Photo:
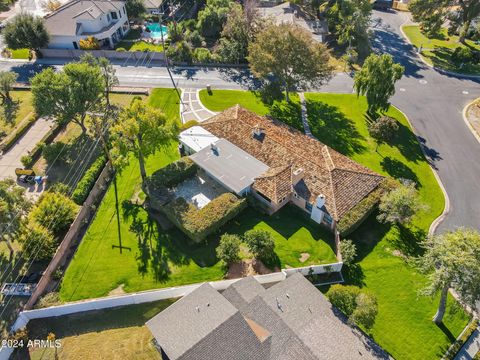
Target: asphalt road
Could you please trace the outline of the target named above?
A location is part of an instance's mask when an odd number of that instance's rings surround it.
[[[417,56],[413,47],[409,45],[400,33],[400,26],[406,19],[404,14],[392,12],[376,12],[374,14],[374,36],[373,46],[377,52],[388,52],[406,68],[405,76],[397,83],[397,92],[391,102],[405,112],[420,136],[422,143],[431,163],[437,170],[450,198],[450,213],[440,225],[438,231],[464,226],[480,228],[480,163],[479,158],[480,146],[463,121],[462,110],[467,103],[480,96],[480,81],[443,74],[426,66]],[[172,74],[175,84],[181,88],[204,88],[208,83],[215,89],[255,89],[259,84],[247,70],[227,69],[202,69],[191,67],[180,67],[173,69]],[[154,87],[173,87],[172,83],[166,68],[158,63],[149,63],[145,61],[123,61],[114,63],[121,86]],[[34,64],[22,62],[0,62],[0,70],[13,70],[19,74],[19,81],[27,81],[32,75],[48,66],[59,68],[69,59],[41,59]],[[316,91],[351,93],[353,81],[348,74],[337,74],[329,83]]]

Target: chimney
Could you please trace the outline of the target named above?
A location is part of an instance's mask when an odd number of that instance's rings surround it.
[[[292,177],[292,183],[294,187],[299,181],[301,181],[304,177],[304,170],[303,168],[299,168],[294,171],[293,170]]]
[[[320,209],[325,205],[326,200],[325,195],[321,194],[318,197],[317,195],[316,203],[316,207]]]
[[[254,128],[252,134],[253,137],[256,138],[261,138],[264,134],[264,130],[257,124]]]

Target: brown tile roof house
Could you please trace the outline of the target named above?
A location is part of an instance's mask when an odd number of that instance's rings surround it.
[[[315,204],[318,197],[324,197],[326,211],[333,219],[337,221],[359,202],[372,192],[383,181],[383,177],[323,144],[317,140],[309,137],[281,122],[260,116],[237,105],[207,120],[201,124],[202,128],[219,138],[227,140],[269,167],[265,173],[255,178],[252,188],[277,204],[293,193],[295,199],[303,198],[307,203]]]
[[[348,325],[344,316],[334,309],[321,292],[298,272],[285,280],[267,289],[263,288],[253,277],[244,278],[234,283],[221,294],[208,284],[204,284],[169,307],[147,322],[147,326],[153,334],[162,354],[164,360],[331,360],[358,360],[389,359],[389,355],[370,339],[357,329]]]

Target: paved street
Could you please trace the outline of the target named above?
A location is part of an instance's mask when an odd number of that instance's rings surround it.
[[[480,145],[466,126],[462,118],[462,109],[469,102],[480,95],[480,81],[442,74],[423,64],[416,54],[414,48],[407,43],[400,33],[400,25],[407,20],[406,15],[401,13],[375,11],[374,16],[375,20],[374,25],[375,38],[373,42],[375,50],[391,53],[406,69],[406,74],[397,86],[397,92],[391,102],[405,112],[422,139],[423,145],[447,190],[451,204],[450,213],[440,225],[439,230],[451,229],[461,226],[479,227],[480,221],[480,161],[474,161],[480,153]],[[248,70],[226,69],[200,69],[192,67],[174,68],[173,79],[180,88],[191,89],[190,94],[195,94],[194,89],[203,88],[209,83],[213,89],[254,89],[260,84],[252,77]],[[128,61],[114,63],[121,86],[150,87],[173,87],[172,83],[165,67],[154,63]],[[66,60],[42,59],[35,64],[23,63],[0,62],[0,70],[12,69],[20,74],[19,81],[25,81],[36,72],[48,66],[60,68]],[[352,93],[352,78],[346,74],[337,74],[330,82],[317,91]]]

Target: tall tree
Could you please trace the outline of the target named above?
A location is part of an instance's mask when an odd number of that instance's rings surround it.
[[[14,251],[11,242],[19,233],[23,220],[31,205],[25,196],[25,189],[17,185],[13,179],[7,178],[7,179],[0,181],[0,240],[5,241],[10,251],[10,257],[13,257],[13,253]]]
[[[240,254],[239,256],[240,250],[241,240],[239,236],[234,234],[223,234],[220,239],[219,244],[216,249],[216,254],[219,259],[224,262],[225,265],[228,266],[231,264],[240,260]]]
[[[351,47],[355,47],[360,56],[363,58],[367,55],[370,49],[368,31],[372,10],[371,0],[336,0],[331,2],[326,12],[330,30],[334,35],[337,41],[341,45],[347,44]]]
[[[230,9],[233,3],[231,0],[207,0],[206,3],[205,8],[199,12],[197,18],[198,18],[197,27],[203,36],[212,39],[218,39],[219,36],[225,22]]]
[[[0,96],[2,100],[2,104],[7,104],[12,102],[12,97],[11,99],[10,93],[13,89],[13,87],[17,79],[18,75],[19,74],[9,71],[0,71]]]
[[[445,313],[448,293],[449,288],[452,288],[460,295],[461,299],[473,308],[480,299],[480,234],[476,231],[472,229],[456,229],[458,230],[448,232],[428,238],[422,244],[425,250],[424,255],[419,259],[419,263],[422,269],[429,272],[430,285],[423,290],[424,294],[430,295],[434,295],[440,292],[441,295],[438,309],[433,319],[435,323],[440,324]]]
[[[43,18],[24,13],[16,15],[12,20],[8,21],[2,34],[5,42],[10,49],[18,49],[27,48],[33,50],[37,50],[48,45],[49,40],[49,36],[45,26]]]
[[[99,66],[92,66],[86,63],[80,62],[66,64],[61,72],[55,72],[53,69],[49,68],[34,76],[31,82],[32,86],[33,104],[37,114],[41,116],[52,116],[60,124],[65,124],[71,121],[77,124],[81,127],[83,133],[86,133],[85,120],[89,112],[94,110],[101,100],[104,90],[104,81]]]
[[[91,53],[87,53],[81,57],[80,61],[88,64],[94,66],[98,66],[101,72],[102,77],[104,86],[104,95],[107,107],[110,108],[110,95],[113,87],[118,85],[119,81],[116,75],[116,70],[108,59],[104,57],[96,58]]]
[[[126,0],[125,5],[128,17],[130,18],[137,19],[141,17],[146,11],[145,6],[143,0]]]
[[[314,40],[309,32],[297,26],[289,24],[282,24],[280,25],[270,25],[258,34],[257,38],[248,46],[249,54],[248,58],[252,72],[257,76],[262,78],[267,79],[273,74],[277,80],[283,84],[287,101],[289,101],[289,91],[296,87],[307,88],[313,86],[320,86],[331,78],[333,69],[329,64],[329,54],[327,48],[323,45]]]
[[[459,33],[459,41],[464,43],[469,29],[474,19],[480,16],[480,0],[413,0],[409,6],[411,12],[415,21],[420,21],[427,33],[433,34],[439,31],[443,23],[448,19],[455,19],[455,21],[450,21],[450,25],[454,27],[453,30]]]
[[[354,87],[358,95],[365,95],[368,103],[368,112],[372,117],[376,117],[378,110],[387,111],[390,105],[389,101],[390,97],[394,95],[395,91],[395,82],[402,78],[404,71],[404,67],[394,62],[392,56],[388,54],[377,55],[372,53],[366,60],[362,68],[354,75]]]
[[[138,159],[142,180],[148,196],[147,175],[145,165],[145,159],[159,149],[168,145],[176,138],[178,131],[178,124],[173,120],[169,119],[158,109],[151,107],[140,99],[134,99],[130,105],[121,112],[118,123],[111,128],[111,135],[113,148],[112,150],[117,167],[121,168],[129,163],[130,153]]]

